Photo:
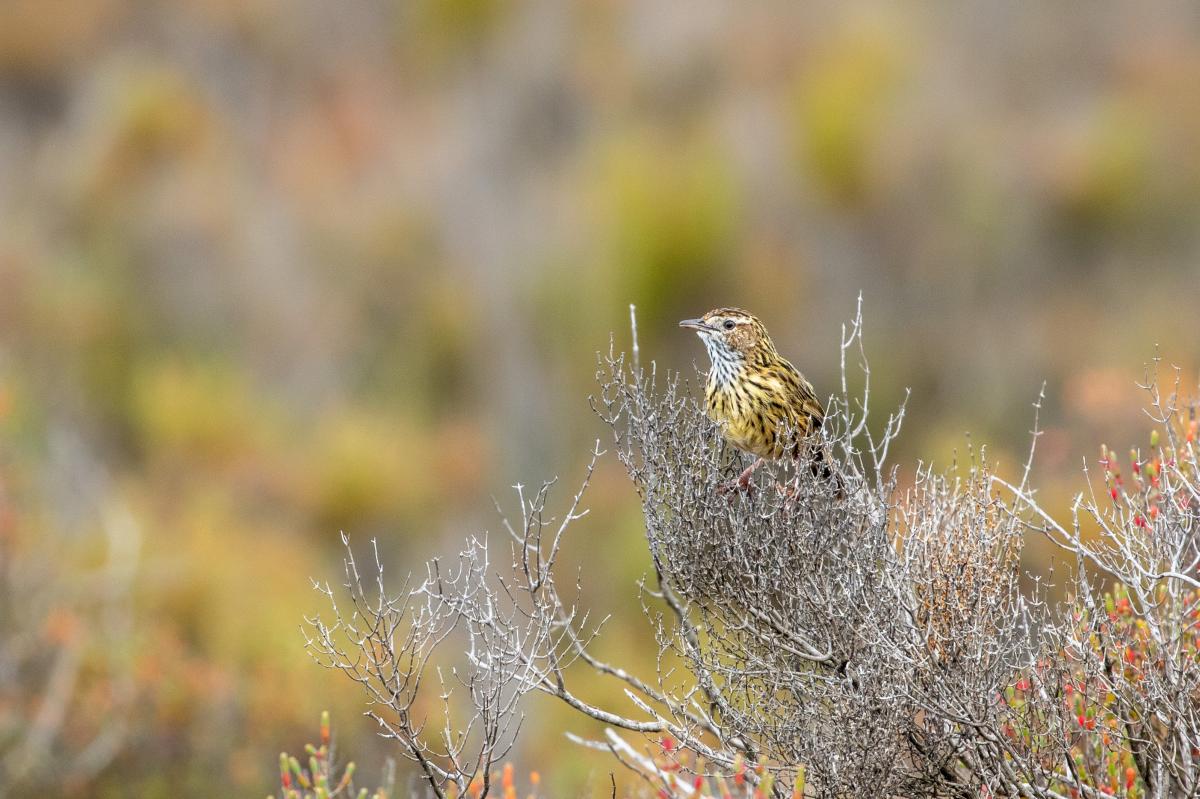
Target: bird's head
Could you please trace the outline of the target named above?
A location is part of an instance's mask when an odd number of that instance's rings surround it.
[[[755,316],[744,310],[733,308],[717,308],[696,319],[687,319],[680,322],[680,327],[695,330],[705,345],[714,367],[733,367],[748,363],[770,359],[775,356],[776,350],[764,325]]]

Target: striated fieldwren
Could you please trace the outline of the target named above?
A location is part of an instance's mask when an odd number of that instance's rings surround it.
[[[802,440],[821,427],[825,413],[811,383],[787,360],[778,353],[764,325],[752,313],[736,308],[717,308],[700,318],[680,321],[679,326],[695,330],[707,349],[712,364],[706,381],[705,402],[707,415],[719,424],[723,436],[738,449],[757,456],[753,464],[742,472],[736,483],[743,489],[748,489],[751,475],[765,460],[776,460],[787,454],[794,459],[800,456]],[[839,496],[842,492],[841,482],[830,470],[822,449],[817,448],[812,461],[823,463],[823,476],[836,480]]]

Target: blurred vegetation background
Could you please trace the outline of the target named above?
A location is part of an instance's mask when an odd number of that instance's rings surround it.
[[[601,429],[588,407],[597,350],[628,344],[627,304],[637,304],[643,356],[680,370],[705,362],[702,347],[675,322],[721,304],[752,308],[822,393],[837,387],[839,329],[863,291],[876,408],[891,407],[913,389],[899,461],[950,463],[967,430],[1010,470],[1024,457],[1038,387],[1049,382],[1038,471],[1063,509],[1102,440],[1120,447],[1145,440],[1136,381],[1156,349],[1195,381],[1200,257],[1200,19],[1184,4],[647,3],[630,0],[406,0],[360,3],[265,0],[5,0],[0,6],[0,763],[13,796],[264,795],[274,782],[278,750],[300,748],[322,708],[331,708],[339,740],[368,776],[386,755],[348,681],[314,667],[303,652],[299,617],[321,607],[309,580],[340,577],[339,529],[361,545],[377,535],[393,576],[455,546],[464,534],[498,527],[491,496],[511,507],[511,485],[560,475],[570,487]],[[595,480],[586,536],[573,542],[589,602],[615,617],[600,650],[627,654],[645,642],[633,585],[647,565],[634,495],[611,460]],[[532,705],[516,761],[556,796],[608,790],[609,759],[568,747],[560,731],[592,732],[551,704]],[[624,702],[598,684],[595,699]]]

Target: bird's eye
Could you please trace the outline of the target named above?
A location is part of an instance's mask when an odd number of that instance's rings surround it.
[[[723,324],[724,329],[728,330],[732,330],[737,324],[732,320],[725,320]]]

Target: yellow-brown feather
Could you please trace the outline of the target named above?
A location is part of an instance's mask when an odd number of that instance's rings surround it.
[[[698,320],[683,320],[681,326],[697,330],[710,357],[711,365],[706,383],[705,404],[707,415],[719,424],[723,436],[737,448],[757,456],[759,460],[743,471],[737,482],[748,489],[750,475],[762,460],[775,460],[786,456],[795,459],[801,457],[804,441],[824,424],[825,412],[812,386],[794,366],[779,354],[761,322],[750,313],[736,308],[719,308],[708,313]],[[832,466],[822,445],[812,453],[812,472],[831,482],[838,500],[846,496],[844,483]]]
[[[794,457],[798,454],[800,440],[822,424],[824,411],[810,383],[785,359],[773,353],[773,357],[758,363],[748,363],[733,379],[723,383],[710,379],[706,387],[706,405],[708,416],[720,425],[723,434],[735,447],[767,459],[778,459],[788,452]]]
[[[712,362],[706,385],[706,409],[708,416],[720,425],[723,435],[736,447],[765,459],[777,459],[786,454],[799,456],[801,440],[822,424],[825,414],[812,386],[795,367],[778,353],[764,325],[753,314],[737,308],[717,308],[701,318],[704,340]]]

